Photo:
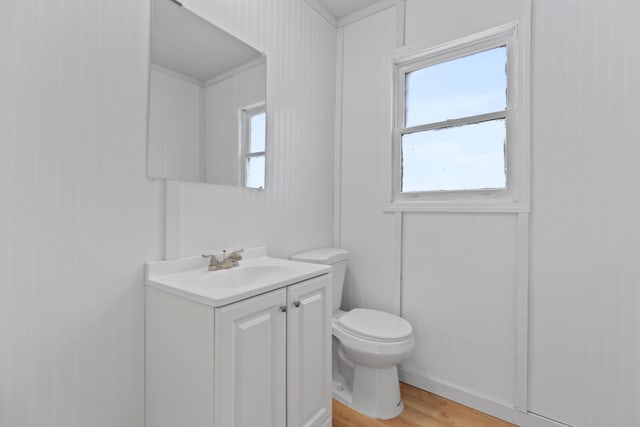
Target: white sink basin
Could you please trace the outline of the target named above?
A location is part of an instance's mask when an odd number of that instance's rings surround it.
[[[196,288],[220,287],[231,288],[235,288],[245,286],[251,286],[256,283],[270,282],[274,280],[278,281],[290,275],[296,275],[295,270],[286,266],[278,265],[242,265],[232,268],[210,272],[206,269],[198,274],[193,285]],[[257,261],[269,261],[268,258]]]
[[[184,297],[199,302],[216,307],[228,304],[320,275],[330,273],[331,267],[322,265],[305,263],[270,257],[266,256],[266,247],[246,249],[238,267],[211,272],[207,270],[208,259],[200,257],[188,257],[175,260],[152,262],[146,264],[146,284]]]

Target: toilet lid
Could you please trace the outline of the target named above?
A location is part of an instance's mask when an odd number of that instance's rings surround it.
[[[337,318],[335,321],[340,327],[356,336],[369,340],[387,342],[396,342],[406,340],[412,333],[412,327],[406,320],[392,314],[376,310],[366,309],[354,309]]]

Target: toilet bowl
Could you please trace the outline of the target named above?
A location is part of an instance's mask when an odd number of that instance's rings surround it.
[[[397,365],[405,360],[414,346],[414,340],[410,323],[399,317],[382,311],[363,309],[354,309],[348,312],[337,313],[333,318],[332,327],[333,336],[338,339],[333,343],[341,348],[343,356],[342,363],[352,362],[353,378],[350,384],[351,396],[335,387],[335,397],[359,412],[374,418],[393,418],[402,412],[403,406],[400,396]]]
[[[397,365],[406,359],[414,346],[414,339],[411,325],[405,320],[396,315],[377,310],[358,308],[347,311],[340,310],[347,255],[347,251],[336,248],[325,248],[294,255],[292,259],[298,261],[328,264],[333,266],[333,315],[332,320],[333,350],[333,397],[359,412],[371,417],[384,419],[393,418],[402,412],[403,406],[400,396]]]

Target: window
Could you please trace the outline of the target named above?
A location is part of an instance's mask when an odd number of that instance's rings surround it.
[[[242,156],[244,176],[243,179],[245,187],[262,189],[265,185],[266,133],[266,110],[264,104],[259,104],[241,109],[241,122]]]
[[[522,203],[519,198],[526,189],[528,168],[523,165],[524,155],[528,150],[528,140],[519,129],[523,109],[518,107],[518,96],[524,86],[518,61],[517,26],[509,25],[433,48],[413,51],[402,50],[395,60],[395,89],[393,189],[392,206],[442,205],[448,203],[457,206],[514,206]]]

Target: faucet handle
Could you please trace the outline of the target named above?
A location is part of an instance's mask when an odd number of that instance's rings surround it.
[[[205,258],[210,258],[210,265],[215,265],[219,263],[219,260],[218,260],[216,255],[214,254],[202,254],[201,256]]]
[[[231,252],[229,256],[232,257],[234,257],[238,259],[242,259],[241,253],[244,252],[244,249],[239,249]]]

